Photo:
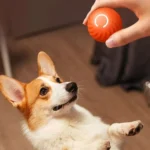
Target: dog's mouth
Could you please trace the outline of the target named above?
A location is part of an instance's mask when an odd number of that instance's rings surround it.
[[[77,95],[74,95],[69,101],[63,104],[53,107],[53,111],[57,111],[63,108],[67,105],[71,104],[73,102],[77,99]]]

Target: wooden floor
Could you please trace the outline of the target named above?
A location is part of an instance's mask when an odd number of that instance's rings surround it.
[[[125,146],[125,150],[150,150],[150,108],[147,107],[147,104],[142,94],[136,92],[126,93],[119,87],[114,87],[104,88],[100,86],[96,83],[95,78],[96,69],[93,65],[92,67],[89,62],[92,51],[93,45],[93,41],[88,35],[86,30],[83,26],[77,25],[72,27],[64,28],[63,29],[34,36],[30,37],[20,40],[16,41],[10,48],[12,62],[13,74],[15,78],[24,82],[28,82],[37,76],[37,70],[36,57],[38,52],[42,50],[48,53],[52,58],[55,62],[57,70],[64,79],[69,80],[73,80],[77,82],[81,87],[79,104],[80,104],[88,109],[96,115],[101,116],[105,120],[110,123],[115,122],[120,122],[136,120],[142,120],[145,126],[143,131],[138,135],[134,137],[130,137],[128,141]],[[17,110],[11,107],[11,105],[3,99],[2,95],[0,98],[0,150],[32,150],[30,143],[25,139],[21,132],[20,125],[21,116]]]

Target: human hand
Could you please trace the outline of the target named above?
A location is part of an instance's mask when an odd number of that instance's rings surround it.
[[[116,47],[122,46],[129,43],[144,37],[150,36],[150,0],[111,0],[95,0],[95,2],[91,8],[91,9],[87,15],[83,22],[84,25],[86,25],[89,15],[96,9],[100,7],[120,8],[119,7],[127,8],[133,11],[138,18],[138,21],[134,24],[127,28],[121,30],[113,34],[106,42],[107,47],[111,48]],[[128,15],[127,17],[129,17]]]

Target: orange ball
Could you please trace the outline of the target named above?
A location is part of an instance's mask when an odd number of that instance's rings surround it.
[[[119,14],[114,10],[110,8],[99,8],[91,13],[88,19],[87,24],[89,34],[97,41],[100,42],[105,42],[112,34],[121,29],[122,29],[122,20]]]

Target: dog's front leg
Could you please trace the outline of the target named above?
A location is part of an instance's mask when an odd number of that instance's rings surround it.
[[[108,133],[110,137],[112,144],[112,148],[114,147],[115,150],[121,149],[120,148],[122,145],[125,137],[129,136],[133,136],[139,133],[143,127],[143,125],[141,121],[132,121],[134,122],[119,123],[115,123],[111,125],[108,129]]]

